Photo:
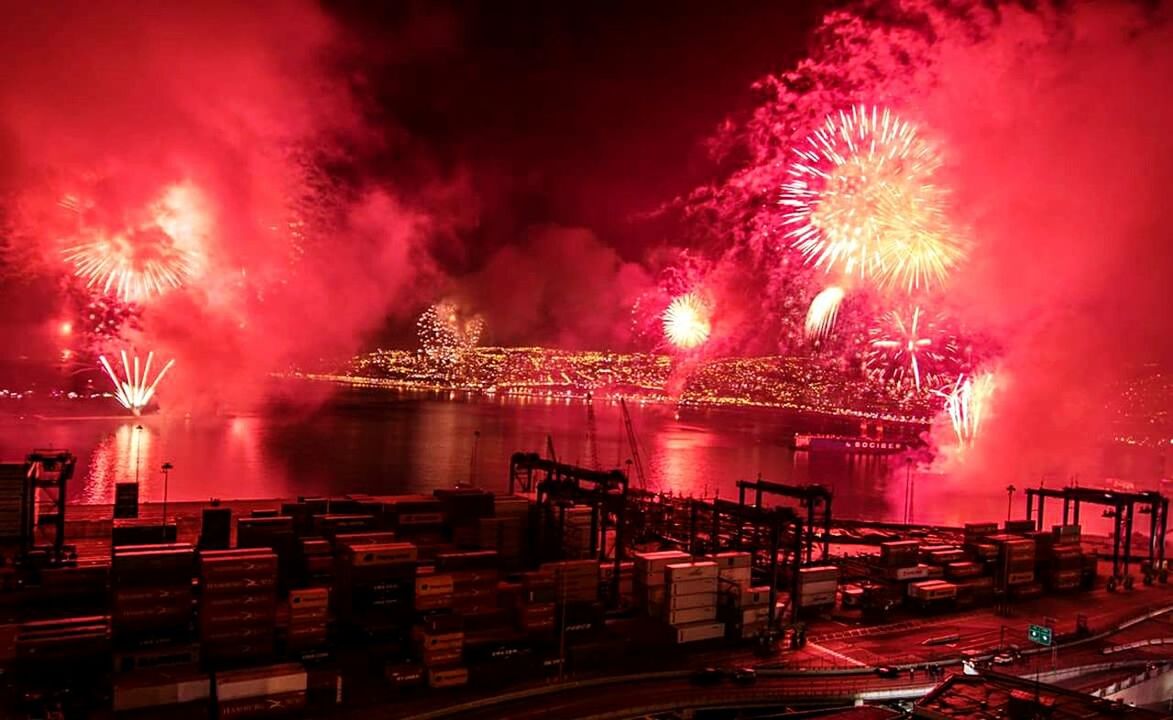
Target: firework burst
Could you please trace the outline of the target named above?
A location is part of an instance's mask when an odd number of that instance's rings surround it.
[[[421,315],[417,322],[417,330],[421,352],[429,359],[444,365],[453,365],[459,363],[467,354],[478,346],[484,329],[484,322],[479,316],[467,319],[462,318],[459,308],[455,304],[448,302],[442,302],[431,306]]]
[[[942,371],[950,369],[957,357],[957,347],[953,338],[942,333],[943,317],[927,315],[919,306],[906,312],[890,311],[883,315],[878,326],[871,331],[871,338],[865,360],[865,368],[881,381],[903,387],[911,384],[918,393],[925,384],[932,384]]]
[[[178,185],[170,187],[149,210],[140,223],[114,231],[102,228],[85,228],[86,240],[64,249],[64,259],[73,266],[75,274],[86,281],[87,287],[129,302],[141,302],[186,284],[198,275],[202,266],[202,247],[206,221],[198,206],[198,199],[194,190],[186,186]],[[67,195],[59,204],[82,215],[85,209],[76,197]]]
[[[674,299],[663,314],[663,324],[665,336],[671,344],[680,349],[693,349],[706,342],[711,332],[710,308],[696,293],[687,293]]]
[[[812,301],[807,312],[805,324],[805,331],[808,338],[816,338],[826,337],[834,326],[840,305],[845,295],[843,288],[836,286],[831,286],[819,293]]]
[[[849,276],[874,277],[882,288],[901,285],[909,289],[944,281],[950,269],[962,258],[963,250],[947,231],[944,219],[944,192],[931,181],[941,162],[935,147],[921,138],[916,127],[884,109],[859,106],[832,116],[795,151],[798,157],[788,170],[789,178],[782,186],[783,225],[787,228],[786,235],[811,264]]]
[[[168,361],[152,380],[151,375],[151,367],[153,360],[153,352],[148,353],[144,366],[140,366],[140,360],[137,355],[130,361],[127,353],[124,349],[121,353],[123,376],[119,376],[104,355],[99,357],[99,362],[115,387],[114,397],[124,407],[130,410],[137,417],[150,402],[160,382],[174,363],[173,359]]]
[[[987,372],[974,377],[961,376],[950,386],[933,392],[945,399],[945,409],[959,443],[963,447],[973,444],[980,428],[983,416],[987,413],[989,402],[995,388],[994,375]]]

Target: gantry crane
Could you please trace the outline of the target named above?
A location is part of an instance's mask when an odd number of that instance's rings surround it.
[[[632,421],[624,399],[620,398],[620,406],[630,451],[632,456],[631,461],[634,467],[638,484],[639,490],[646,490],[647,486],[646,478],[638,445],[638,441],[634,431]]]

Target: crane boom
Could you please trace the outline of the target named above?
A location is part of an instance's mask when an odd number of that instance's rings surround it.
[[[640,490],[647,488],[646,478],[636,436],[628,409],[624,399],[620,398],[621,411],[630,450],[632,457],[632,461]]]

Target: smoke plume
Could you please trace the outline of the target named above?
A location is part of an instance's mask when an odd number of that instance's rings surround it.
[[[981,43],[957,41],[945,44],[933,70],[939,80],[921,102],[927,122],[942,132],[950,149],[958,204],[971,224],[976,243],[974,257],[951,295],[951,303],[969,325],[996,338],[1003,349],[997,390],[977,444],[957,469],[962,475],[1036,481],[1041,473],[1096,475],[1096,441],[1111,436],[1121,388],[1142,363],[1168,363],[1172,347],[1167,313],[1173,258],[1165,217],[1166,189],[1173,178],[1173,104],[1164,88],[1173,69],[1173,31],[1163,13],[1144,12],[1137,5],[1081,5],[1065,13],[1005,11],[997,28]]]
[[[366,125],[350,79],[339,71],[346,41],[316,4],[299,0],[241,3],[162,4],[147,11],[136,3],[26,3],[8,8],[0,42],[6,68],[0,86],[0,188],[18,211],[11,239],[21,271],[51,278],[69,275],[61,253],[80,229],[114,232],[138,226],[171,188],[185,189],[185,221],[197,226],[202,256],[197,276],[183,287],[144,304],[139,327],[95,349],[108,351],[130,343],[140,354],[150,350],[178,361],[160,395],[169,406],[249,402],[263,393],[266,376],[291,365],[350,354],[427,271],[423,242],[436,223],[419,200],[408,201],[392,188],[338,181],[329,170],[380,141]]]

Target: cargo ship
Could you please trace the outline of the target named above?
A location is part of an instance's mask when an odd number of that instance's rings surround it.
[[[871,437],[822,434],[795,434],[792,441],[792,448],[798,451],[823,452],[833,452],[853,454],[893,454],[903,452],[912,448],[912,444],[908,440],[898,439],[870,438]]]

